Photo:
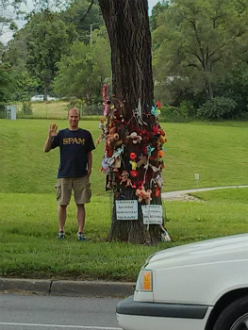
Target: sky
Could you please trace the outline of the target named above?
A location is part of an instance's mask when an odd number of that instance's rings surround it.
[[[149,14],[151,14],[152,8],[158,1],[159,3],[159,0],[148,0],[149,10]],[[24,9],[27,9],[32,10],[33,6],[32,4],[32,0],[27,0],[27,5],[25,5],[26,8]]]
[[[149,12],[149,14],[151,14],[152,8],[158,1],[159,3],[159,0],[148,0]],[[25,9],[26,10],[32,10],[33,6],[32,4],[32,0],[27,0],[26,4],[27,3],[24,7]]]
[[[151,15],[152,8],[155,4],[159,2],[159,0],[148,0],[149,11],[149,15]]]
[[[32,10],[33,8],[33,0],[26,0],[26,4],[24,6],[23,4],[21,9],[26,12],[28,12]],[[11,39],[12,35],[12,33],[10,32],[6,33],[0,39],[0,41],[6,43]],[[152,9],[155,4],[159,2],[159,0],[148,0],[149,11],[149,15],[151,15]],[[16,22],[19,28],[21,28],[23,26],[24,22],[18,22],[18,21]]]

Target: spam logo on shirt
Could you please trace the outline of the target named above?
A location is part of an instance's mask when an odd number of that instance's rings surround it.
[[[63,138],[63,144],[65,145],[76,144],[80,144],[84,145],[85,141],[85,139],[81,138]]]

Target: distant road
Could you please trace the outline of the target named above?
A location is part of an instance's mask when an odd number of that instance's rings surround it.
[[[187,194],[195,192],[207,191],[221,189],[238,188],[247,188],[248,186],[248,185],[240,185],[238,186],[227,186],[221,187],[203,188],[195,189],[185,190],[173,191],[169,192],[165,192],[161,194],[163,200],[164,199],[170,199],[178,196],[181,195]]]

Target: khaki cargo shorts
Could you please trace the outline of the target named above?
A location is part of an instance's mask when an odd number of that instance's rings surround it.
[[[91,194],[91,183],[90,183],[88,175],[85,175],[87,176],[76,178],[77,177],[69,178],[61,178],[57,179],[57,183],[55,186],[57,192],[56,194],[56,198],[59,205],[69,205],[69,204],[71,197],[72,191],[73,189],[74,194],[74,198],[77,205],[81,205],[90,202]]]

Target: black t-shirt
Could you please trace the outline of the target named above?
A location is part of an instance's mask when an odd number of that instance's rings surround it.
[[[53,137],[51,144],[52,149],[60,146],[60,163],[58,171],[58,178],[81,177],[87,175],[88,153],[94,149],[95,149],[94,143],[90,132],[86,130],[80,128],[74,132],[68,129],[64,129],[59,131],[57,136]]]

